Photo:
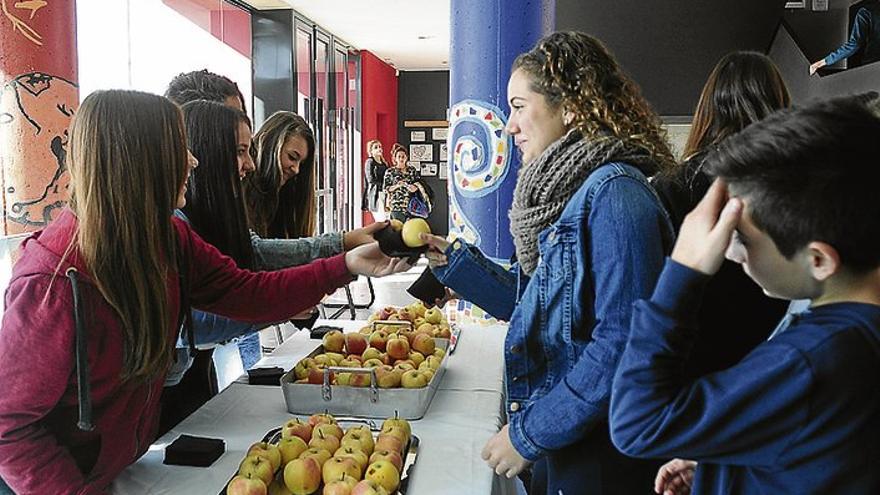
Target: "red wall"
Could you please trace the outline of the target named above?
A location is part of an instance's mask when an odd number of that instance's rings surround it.
[[[361,50],[362,99],[361,158],[360,162],[362,167],[367,157],[366,143],[373,139],[379,139],[383,145],[386,161],[390,158],[388,154],[393,144],[398,141],[397,135],[398,121],[397,107],[398,103],[398,82],[395,69],[367,50]],[[372,222],[372,217],[368,212],[364,212],[364,223]]]

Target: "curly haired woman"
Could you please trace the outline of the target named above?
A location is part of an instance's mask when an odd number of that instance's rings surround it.
[[[508,270],[490,261],[478,249],[459,240],[450,243],[439,237],[426,236],[435,275],[442,283],[510,325],[504,347],[509,421],[484,447],[483,458],[499,475],[514,476],[534,462],[530,493],[627,494],[650,493],[657,464],[627,458],[615,450],[608,433],[608,410],[613,374],[628,337],[632,302],[650,295],[673,237],[670,222],[657,196],[646,178],[669,166],[673,161],[657,117],[600,41],[580,32],[559,32],[541,39],[535,48],[515,59],[507,90],[511,111],[507,128],[523,156],[509,216],[518,261]]]

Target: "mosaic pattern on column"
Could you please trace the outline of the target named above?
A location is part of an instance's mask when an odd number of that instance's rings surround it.
[[[503,132],[506,122],[503,112],[489,103],[472,100],[462,100],[450,109],[450,149],[452,153],[451,168],[452,176],[456,191],[466,197],[479,197],[487,195],[498,188],[504,180],[509,170],[509,152],[511,148],[511,137]]]
[[[44,227],[58,214],[68,199],[69,174],[65,165],[65,159],[68,140],[68,125],[78,105],[77,86],[72,82],[59,77],[35,72],[21,75],[6,83],[0,91],[0,133],[5,139],[0,153],[5,187],[5,212],[8,234],[23,232]]]

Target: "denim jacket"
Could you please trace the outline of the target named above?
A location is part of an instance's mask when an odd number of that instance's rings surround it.
[[[611,163],[598,167],[571,198],[557,221],[539,234],[540,261],[530,279],[520,272],[518,264],[507,270],[486,258],[478,249],[457,239],[447,250],[448,264],[434,269],[437,279],[497,318],[511,321],[505,343],[507,405],[511,441],[519,453],[531,461],[580,440],[593,426],[607,419],[612,379],[628,338],[632,302],[650,295],[673,239],[671,223],[654,190],[639,170],[627,164]]]
[[[263,239],[251,231],[251,241],[254,253],[255,269],[260,270],[276,270],[308,263],[316,259],[333,256],[344,251],[342,233],[331,233],[309,238],[293,239]],[[259,326],[249,323],[234,320],[214,314],[193,309],[193,332],[196,348],[211,348],[220,343],[255,332],[266,325]],[[177,359],[172,365],[166,378],[166,386],[177,385],[191,365],[192,359],[189,355],[188,343],[185,334],[180,334],[176,346]],[[175,215],[188,223],[188,219],[182,211],[176,210]]]

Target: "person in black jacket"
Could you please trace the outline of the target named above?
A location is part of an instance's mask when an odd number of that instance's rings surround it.
[[[383,146],[379,140],[369,140],[366,146],[369,156],[366,160],[364,166],[364,172],[367,186],[363,199],[363,205],[362,209],[371,211],[375,220],[380,221],[385,220],[385,212],[384,205],[385,195],[383,185],[385,176],[388,166],[383,154]]]

